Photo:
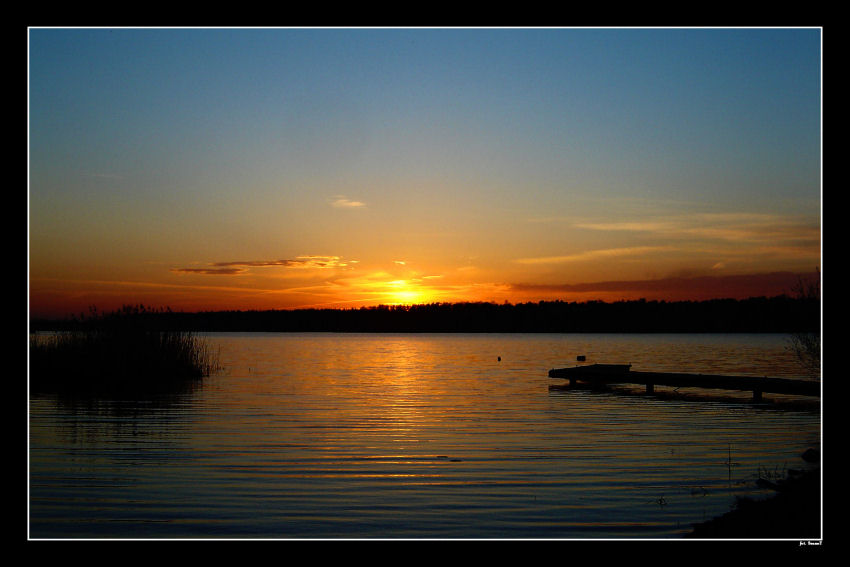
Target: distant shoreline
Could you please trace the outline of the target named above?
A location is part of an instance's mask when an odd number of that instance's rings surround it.
[[[521,333],[773,333],[816,332],[820,326],[820,302],[781,295],[772,298],[724,299],[696,301],[677,301],[635,300],[611,302],[593,301],[580,303],[557,301],[511,304],[479,303],[439,303],[415,305],[386,305],[348,309],[302,309],[286,310],[175,312],[169,310],[147,311],[139,317],[140,324],[165,330],[205,332],[383,332],[459,333],[464,332]],[[70,316],[64,319],[30,319],[30,331],[73,330],[86,327],[85,317]]]

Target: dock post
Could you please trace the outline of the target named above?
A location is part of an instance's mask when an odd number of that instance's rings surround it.
[[[761,402],[762,400],[762,392],[759,390],[754,390],[753,393],[753,401],[756,402]]]
[[[646,385],[646,393],[648,394],[652,394],[654,391],[654,387],[653,383],[649,382],[647,382]]]

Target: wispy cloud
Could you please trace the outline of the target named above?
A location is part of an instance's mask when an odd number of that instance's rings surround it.
[[[171,268],[171,272],[182,274],[191,274],[214,275],[237,275],[246,271],[241,268]]]
[[[367,206],[362,202],[348,199],[345,195],[338,195],[330,199],[331,206],[338,208],[348,209],[357,208],[361,208]]]
[[[656,279],[620,281],[606,281],[571,284],[536,284],[524,283],[510,284],[511,291],[526,293],[543,293],[576,294],[602,296],[606,294],[617,294],[621,297],[653,297],[672,300],[679,299],[738,298],[761,296],[774,296],[790,292],[799,280],[801,274],[789,272],[774,272],[770,273],[717,276],[671,277]]]
[[[84,173],[83,176],[91,178],[112,179],[123,179],[122,175],[104,172],[94,172],[90,173]]]
[[[559,256],[537,257],[515,259],[515,262],[522,264],[555,264],[591,260],[601,258],[607,258],[643,255],[651,253],[674,250],[674,247],[664,246],[642,246],[638,247],[631,247],[593,250],[569,255]]]
[[[575,224],[577,228],[610,232],[617,231],[643,232],[667,238],[693,238],[726,241],[762,243],[767,242],[794,242],[798,244],[814,244],[820,241],[820,228],[811,223],[793,217],[763,213],[731,212],[733,213],[701,213],[682,215],[661,219],[651,219],[642,221],[602,222],[587,222]]]
[[[185,274],[220,275],[239,275],[247,272],[249,268],[279,267],[308,269],[324,269],[345,267],[349,264],[337,256],[310,256],[299,256],[293,259],[214,262],[203,268],[172,268],[171,272]]]
[[[341,260],[341,257],[337,256],[305,255],[307,256],[298,256],[294,259],[265,260],[253,261],[242,261],[220,262],[213,263],[212,265],[217,267],[224,266],[270,267],[277,266],[303,268],[322,268],[345,267],[347,264]]]
[[[84,280],[53,278],[37,278],[32,281],[47,285],[57,285],[57,290],[66,290],[70,287],[76,290],[76,288],[94,290],[100,294],[109,293],[109,290],[117,290],[113,293],[120,295],[125,295],[127,291],[116,291],[134,288],[141,290],[148,288],[154,290],[168,290],[193,292],[273,293],[281,290],[275,288],[269,289],[264,289],[253,286],[249,288],[243,287],[215,285],[205,284],[201,285],[192,283],[188,284],[181,283],[122,280]]]

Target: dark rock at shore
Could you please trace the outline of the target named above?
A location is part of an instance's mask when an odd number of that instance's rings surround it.
[[[820,452],[813,448],[809,448],[802,454],[801,458],[805,461],[811,463],[817,463],[820,459]]]

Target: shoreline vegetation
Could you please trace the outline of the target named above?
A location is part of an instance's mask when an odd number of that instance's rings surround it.
[[[814,333],[820,328],[820,298],[781,295],[773,297],[754,297],[742,300],[726,299],[695,301],[632,300],[611,302],[596,301],[582,302],[546,301],[511,304],[477,302],[389,305],[344,309],[315,309],[177,312],[166,309],[134,308],[133,318],[139,325],[164,331],[199,332],[426,332],[535,332],[694,333],[739,332]],[[30,331],[76,331],[91,325],[91,319],[83,315],[57,319],[30,319]]]
[[[822,536],[821,515],[821,468],[817,466],[809,470],[789,470],[786,477],[775,481],[760,477],[757,484],[776,491],[774,495],[763,499],[739,497],[730,511],[720,516],[693,526],[693,530],[685,535],[685,539],[772,539],[819,540]],[[803,453],[804,460],[820,459],[819,453],[812,448]]]
[[[93,308],[89,317],[77,320],[75,325],[50,335],[34,334],[30,336],[29,359],[30,389],[35,392],[55,392],[69,394],[173,392],[177,389],[190,388],[198,381],[218,369],[217,354],[212,351],[205,341],[186,331],[164,329],[154,324],[157,320],[147,316],[164,312],[153,311],[141,306],[125,306],[113,313],[100,314]]]

